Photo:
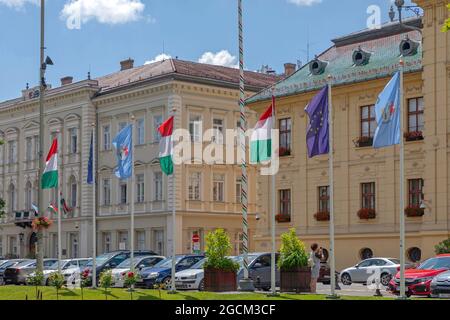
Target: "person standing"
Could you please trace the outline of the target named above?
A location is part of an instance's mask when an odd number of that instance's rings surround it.
[[[321,247],[319,247],[317,243],[313,243],[311,246],[311,250],[309,259],[311,267],[311,281],[310,283],[311,293],[315,294],[316,292],[317,281],[319,277],[320,274],[321,262],[323,259],[323,252]]]

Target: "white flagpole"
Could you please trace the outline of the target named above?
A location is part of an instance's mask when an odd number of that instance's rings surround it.
[[[62,214],[61,211],[61,196],[60,198],[61,191],[61,187],[60,189],[61,184],[60,173],[62,173],[62,169],[60,165],[60,156],[62,155],[60,151],[61,151],[60,144],[61,139],[60,138],[61,135],[59,129],[57,132],[57,164],[58,176],[57,197],[57,206],[58,214],[57,212],[58,220],[58,240],[57,238],[58,244],[58,272],[61,273],[62,248],[61,245],[61,228],[62,230],[61,223]]]
[[[400,193],[399,198],[400,210],[399,214],[400,218],[400,299],[406,299],[405,272],[405,230],[404,197],[404,141],[403,137],[404,127],[403,111],[404,107],[403,94],[403,67],[404,63],[403,60],[400,60],[400,91],[399,95],[400,103],[400,165]]]
[[[275,177],[275,173],[272,173],[271,180],[271,200],[272,208],[271,235],[272,239],[271,266],[271,295],[274,296],[276,295],[276,227],[275,229],[276,223],[276,206],[275,202],[276,197],[275,186],[276,181]],[[276,124],[276,119],[275,102],[274,89],[273,87],[272,96],[272,118],[275,130]],[[273,151],[275,151],[273,147],[271,156],[273,160],[276,155]]]
[[[172,179],[172,255],[171,278],[171,286],[170,293],[176,293],[175,279],[176,269],[176,189],[175,164],[173,161],[173,171],[171,179]],[[173,107],[172,112],[173,116],[175,116],[176,109]],[[174,143],[172,139],[170,143]],[[175,123],[175,117],[173,120]],[[173,139],[173,136],[170,138]]]
[[[134,166],[135,158],[134,160],[135,152],[134,148],[135,144],[135,116],[131,114],[132,130],[132,142],[131,144],[132,148],[131,155],[132,159],[131,168],[131,200],[130,229],[130,267],[131,272],[134,272],[134,242],[135,224],[134,220],[135,202],[135,179],[134,175],[135,173]]]
[[[97,243],[96,220],[96,210],[97,206],[96,185],[96,181],[95,156],[96,134],[95,136],[96,127],[95,123],[92,123],[92,176],[93,180],[92,184],[93,200],[92,226],[93,237],[92,252],[93,252],[92,257],[93,261],[92,268],[92,288],[96,288],[96,253]]]
[[[333,149],[334,145],[333,138],[333,118],[332,95],[331,91],[332,81],[332,77],[330,74],[328,77],[328,111],[329,133],[329,177],[330,199],[330,220],[329,224],[330,240],[329,256],[330,260],[330,279],[331,293],[330,298],[337,298],[335,291],[336,287],[335,270],[335,246],[334,213],[334,169],[333,165],[334,161],[334,156]]]

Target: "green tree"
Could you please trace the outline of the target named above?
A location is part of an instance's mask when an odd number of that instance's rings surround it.
[[[448,18],[445,22],[444,26],[442,28],[442,32],[448,32],[450,29],[450,18]],[[448,3],[447,7],[450,11],[450,3],[449,5]]]
[[[222,229],[216,229],[215,231],[211,232],[206,235],[206,248],[205,255],[207,260],[204,265],[204,269],[216,269],[218,270],[236,272],[239,268],[239,264],[227,257],[230,253],[232,249],[230,239],[226,232]]]
[[[450,252],[450,238],[441,242],[437,245],[435,247],[435,253],[438,254],[449,254]]]
[[[112,271],[110,270],[108,270],[101,273],[99,281],[99,285],[104,289],[104,292],[106,300],[107,300],[108,296],[108,290],[113,284],[113,280]]]
[[[57,299],[58,301],[59,299],[59,290],[63,287],[65,280],[64,275],[59,272],[53,272],[49,277],[49,284],[52,286],[56,289]]]
[[[306,251],[304,243],[297,237],[295,228],[291,228],[289,231],[281,235],[281,240],[280,257],[278,263],[279,269],[291,270],[302,267],[308,266],[308,255]]]
[[[39,298],[39,292],[38,288],[43,284],[44,280],[44,276],[43,272],[39,271],[37,271],[34,273],[28,278],[27,283],[29,285],[35,286],[35,290],[36,300],[40,299]]]

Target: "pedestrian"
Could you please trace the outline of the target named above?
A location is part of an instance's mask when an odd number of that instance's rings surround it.
[[[317,243],[313,243],[311,246],[311,250],[309,260],[311,268],[311,280],[310,285],[311,293],[315,294],[316,292],[317,281],[319,277],[321,265],[321,261],[323,260],[323,251],[321,247],[319,247]]]

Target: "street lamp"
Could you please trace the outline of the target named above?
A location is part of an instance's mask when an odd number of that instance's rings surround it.
[[[422,29],[414,26],[406,25],[403,23],[402,18],[402,10],[408,11],[412,11],[418,17],[420,16],[421,8],[418,6],[409,5],[405,5],[405,1],[403,0],[395,0],[395,5],[397,8],[399,15],[399,22],[401,26],[407,29],[418,31],[422,34]],[[391,11],[388,13],[392,21],[393,19],[393,11],[391,6]]]

